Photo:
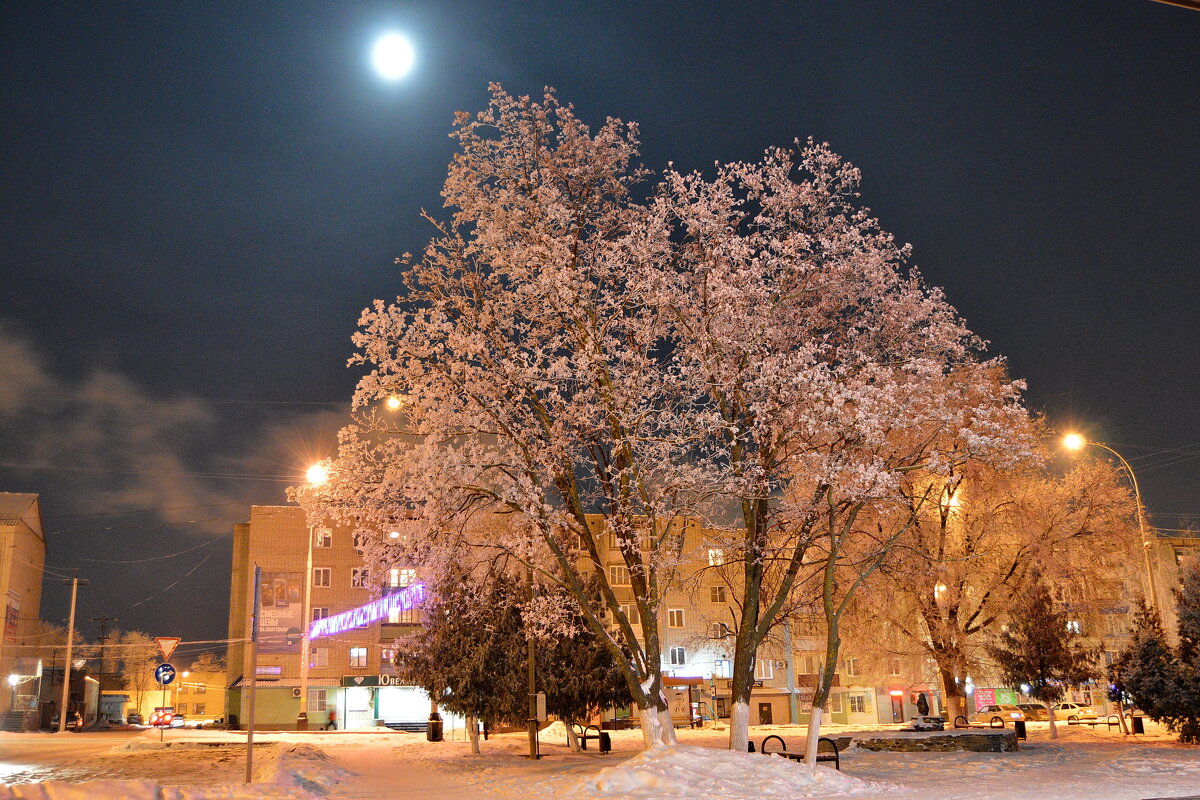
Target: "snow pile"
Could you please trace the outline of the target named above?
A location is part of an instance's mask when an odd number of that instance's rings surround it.
[[[813,767],[787,758],[681,745],[671,747],[656,746],[618,765],[607,768],[579,782],[566,793],[569,798],[646,798],[719,797],[728,800],[749,800],[762,797],[798,798],[839,794],[856,794],[885,791],[890,787],[847,776],[833,769],[820,766]]]

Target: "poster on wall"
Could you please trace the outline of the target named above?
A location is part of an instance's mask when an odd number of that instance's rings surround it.
[[[258,642],[260,653],[296,653],[300,646],[303,606],[303,574],[298,572],[261,572],[261,603]]]
[[[977,688],[974,694],[976,707],[976,711],[988,706],[997,704],[996,697],[996,693],[995,689],[987,688]]]
[[[8,594],[4,628],[4,640],[8,643],[17,642],[20,616],[20,595],[11,591]]]

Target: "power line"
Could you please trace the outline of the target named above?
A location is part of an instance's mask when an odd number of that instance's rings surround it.
[[[0,469],[19,469],[127,474],[145,474],[170,477],[187,477],[286,482],[300,482],[301,478],[297,476],[259,475],[244,473],[197,472],[184,471],[172,472],[158,470],[145,470],[99,467],[72,467],[52,465],[37,465],[0,463]]]
[[[222,541],[226,537],[216,537],[208,541],[182,551],[165,555],[133,560],[117,560],[97,559],[84,557],[82,560],[100,563],[117,564],[136,564],[168,559],[192,552],[201,548],[206,547],[218,541]]]
[[[176,586],[200,568],[213,554],[209,553],[197,564],[190,570],[178,579],[167,586],[155,594],[140,601],[130,604],[130,607],[136,607],[160,596]]]

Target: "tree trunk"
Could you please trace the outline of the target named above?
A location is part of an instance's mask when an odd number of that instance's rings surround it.
[[[1055,723],[1055,714],[1054,703],[1045,700],[1044,704],[1048,712],[1050,739],[1057,739],[1057,733]]]
[[[574,728],[573,720],[563,718],[565,727],[568,746],[571,752],[580,752],[581,750],[579,739]]]
[[[958,716],[967,716],[965,697],[962,687],[957,681],[958,665],[952,662],[948,663],[944,662],[942,658],[935,656],[937,660],[939,673],[941,677],[943,686],[943,692],[948,720],[952,725],[954,719]]]
[[[466,718],[467,731],[471,747],[471,754],[479,754],[480,752],[478,719],[474,716],[468,715]]]
[[[748,730],[749,708],[752,693],[755,649],[748,640],[751,636],[747,629],[748,620],[743,613],[735,648],[731,688],[732,711],[729,738],[729,750],[744,752],[748,751]]]
[[[824,707],[828,704],[834,675],[840,651],[840,639],[839,624],[837,618],[830,619],[827,615],[827,637],[825,663],[822,665],[820,679],[814,690],[813,705],[808,728],[805,751],[807,765],[816,766],[816,753]]]

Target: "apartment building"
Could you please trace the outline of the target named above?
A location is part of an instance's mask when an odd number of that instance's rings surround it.
[[[31,493],[0,493],[0,597],[4,601],[6,611],[0,643],[0,675],[7,679],[7,691],[0,692],[0,710],[36,710],[41,672],[41,664],[34,650],[26,645],[33,644],[39,617],[45,550],[45,538],[42,524],[39,495]]]
[[[395,611],[374,622],[311,640],[307,668],[302,670],[303,632],[312,622],[356,609],[377,598],[372,589],[382,582],[385,593],[404,589],[416,580],[414,570],[392,570],[378,582],[364,564],[349,530],[310,529],[301,508],[294,506],[252,506],[248,522],[235,525],[230,600],[229,635],[232,640],[249,639],[256,566],[259,571],[261,610],[256,677],[256,728],[267,730],[294,729],[303,710],[309,728],[359,729],[386,723],[397,724],[426,722],[431,709],[428,695],[416,687],[400,685],[392,663],[394,638],[412,631],[420,622],[420,609],[412,608]],[[252,661],[251,649],[243,642],[233,642],[228,652],[228,713],[244,728]]]

